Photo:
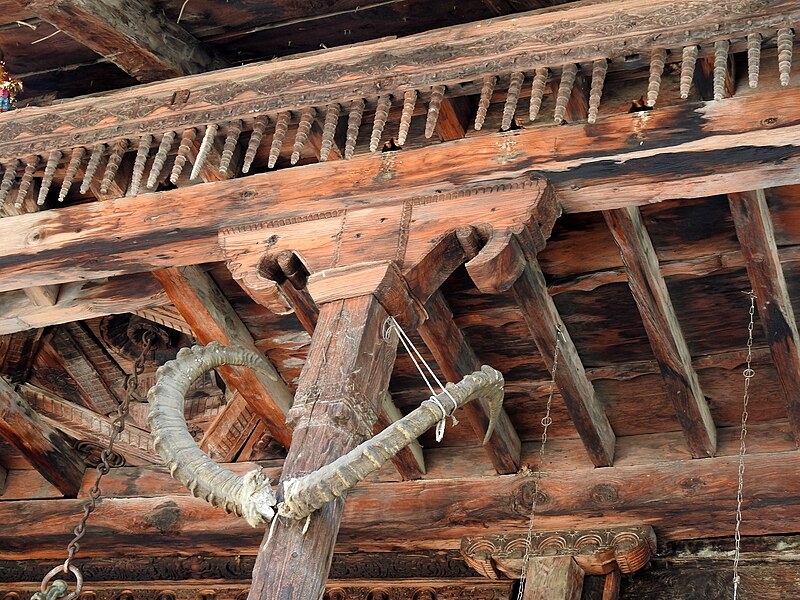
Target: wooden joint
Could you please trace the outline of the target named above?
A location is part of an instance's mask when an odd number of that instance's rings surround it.
[[[605,575],[617,569],[623,573],[632,573],[646,566],[656,551],[656,536],[651,526],[630,526],[619,528],[539,532],[533,534],[528,555],[531,559],[546,559],[558,556],[572,557],[587,575]],[[478,536],[466,536],[462,538],[461,551],[467,563],[478,572],[491,579],[508,578],[519,579],[526,554],[526,534],[497,534]]]

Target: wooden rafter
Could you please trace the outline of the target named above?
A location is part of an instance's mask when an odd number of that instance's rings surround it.
[[[697,458],[713,456],[716,449],[716,430],[712,416],[691,361],[691,356],[673,306],[663,277],[660,272],[657,255],[638,208],[630,207],[603,213],[619,249],[628,277],[628,283],[636,303],[671,400],[693,456]]]
[[[44,331],[43,329],[29,329],[29,330],[4,336],[0,340],[0,373],[13,383],[21,383],[27,380],[34,359],[40,347]]]
[[[168,19],[159,16],[160,12],[149,0],[127,0],[120,2],[105,0],[19,0],[28,10],[57,27],[71,37],[103,56],[140,81],[147,82],[200,73],[225,66],[223,62],[181,27]]]
[[[751,284],[757,299],[758,312],[787,403],[787,410],[796,441],[800,445],[800,339],[786,282],[780,262],[771,218],[764,190],[729,194],[729,201],[738,238],[744,255]]]
[[[208,274],[197,267],[185,267],[156,271],[152,274],[160,281],[168,295],[192,329],[200,343],[205,344],[213,341],[255,349],[255,344],[251,335],[228,301]],[[243,368],[220,368],[223,377],[235,389],[239,391],[252,410],[267,422],[272,436],[286,447],[291,441],[291,430],[284,421],[292,403],[292,394],[266,357],[263,365],[273,373],[271,377]],[[224,428],[220,428],[220,434],[224,434]],[[218,419],[224,418],[221,413]]]
[[[425,307],[428,317],[418,328],[418,332],[432,354],[448,381],[456,382],[466,375],[480,369],[481,363],[470,345],[453,319],[453,315],[446,300],[440,291],[430,298]],[[487,453],[498,473],[515,473],[520,467],[520,439],[505,410],[503,409],[496,425],[494,434],[485,447]],[[487,405],[472,402],[463,408],[479,440],[484,438],[488,422]]]
[[[314,211],[334,211],[388,197],[396,201],[422,194],[435,194],[452,187],[441,182],[478,183],[497,172],[498,146],[495,136],[476,136],[437,146],[403,151],[402,162],[386,177],[359,177],[356,173],[386,171],[382,156],[364,155],[347,162],[336,161],[251,176],[241,180],[213,183],[201,188],[189,188],[0,219],[0,235],[6,242],[0,250],[0,291],[219,260],[223,258],[216,238],[219,229],[261,222],[266,214],[275,219],[297,217],[310,189],[315,191]],[[800,161],[797,150],[800,133],[800,91],[791,87],[782,92],[782,118],[768,130],[762,125],[774,117],[775,94],[758,91],[712,105],[666,108],[649,113],[645,122],[638,113],[607,118],[595,139],[588,137],[584,127],[540,128],[504,134],[511,146],[499,156],[507,177],[528,172],[532,164],[551,179],[566,212],[576,212],[618,208],[679,197],[699,197],[738,190],[742,176],[757,184],[778,186],[800,182]],[[643,127],[641,143],[632,146],[625,141],[631,128]],[[89,246],[97,260],[88,263],[82,259]],[[696,119],[703,119],[703,131],[689,125]],[[75,232],[74,222],[81,222],[80,232]],[[36,231],[46,231],[47,235],[34,236]]]
[[[67,497],[75,497],[79,491],[85,466],[81,458],[60,433],[42,421],[37,413],[15,390],[5,379],[0,378],[0,434],[21,452],[35,469]]]

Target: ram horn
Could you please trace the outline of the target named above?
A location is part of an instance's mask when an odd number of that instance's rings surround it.
[[[254,527],[270,522],[276,513],[292,519],[304,519],[331,500],[342,495],[371,473],[377,470],[420,435],[468,402],[482,397],[489,404],[490,422],[484,443],[490,438],[503,401],[503,378],[500,372],[485,365],[456,384],[448,383],[445,391],[424,401],[421,406],[340,458],[310,474],[283,482],[283,501],[279,504],[267,478],[258,469],[241,477],[220,466],[199,449],[189,433],[184,417],[184,397],[193,381],[208,370],[223,365],[243,366],[264,372],[264,359],[256,352],[242,348],[231,348],[213,343],[208,345],[182,349],[176,359],[159,368],[157,382],[147,395],[151,405],[149,420],[156,450],[164,459],[172,475],[194,494],[215,506],[243,517]]]

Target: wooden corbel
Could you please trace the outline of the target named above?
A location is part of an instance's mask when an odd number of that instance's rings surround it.
[[[351,209],[301,214],[295,217],[272,220],[245,227],[221,230],[219,240],[231,273],[254,300],[280,314],[290,313],[297,304],[296,291],[307,293],[317,304],[374,292],[388,312],[406,326],[414,327],[425,319],[423,305],[453,271],[466,260],[473,258],[457,235],[457,230],[476,231],[482,237],[476,251],[483,247],[482,239],[489,240],[475,264],[485,262],[489,270],[502,259],[487,260],[488,251],[496,247],[495,254],[514,253],[518,247],[534,256],[544,245],[561,210],[550,183],[535,174],[522,177],[463,187],[434,195],[386,201]],[[504,266],[497,272],[508,280],[508,269]]]

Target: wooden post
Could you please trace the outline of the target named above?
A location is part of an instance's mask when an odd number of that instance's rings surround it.
[[[532,557],[528,562],[526,579],[524,585],[523,600],[580,600],[583,587],[584,572],[571,556],[554,556],[550,557]]]
[[[371,294],[323,303],[306,363],[301,374],[294,406],[289,413],[295,428],[282,476],[283,480],[309,473],[341,456],[371,435],[387,389],[395,356],[397,337],[384,341],[383,326],[388,314],[375,297]],[[303,534],[304,523],[279,519],[271,540],[262,544],[255,566],[249,600],[318,600],[323,593],[344,508],[344,498],[338,498],[312,515],[307,532]]]

